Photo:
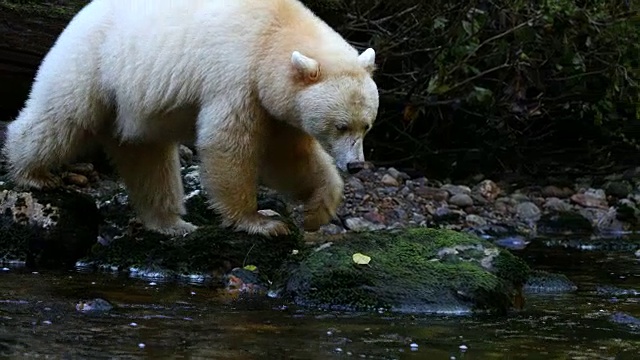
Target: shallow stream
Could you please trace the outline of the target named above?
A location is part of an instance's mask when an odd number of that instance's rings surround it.
[[[527,249],[518,252],[533,268],[566,274],[579,287],[574,293],[551,295],[527,295],[525,310],[504,316],[458,316],[446,317],[376,314],[355,314],[299,309],[274,300],[239,303],[203,285],[164,283],[113,275],[76,272],[59,273],[44,271],[35,273],[6,265],[0,272],[0,358],[17,359],[30,357],[99,359],[106,358],[312,359],[360,358],[365,359],[640,359],[640,258],[634,255],[633,246],[617,251],[589,246],[566,246],[571,242],[535,240]],[[103,298],[115,307],[108,311],[82,312],[75,309],[80,300]],[[610,238],[604,243],[623,241]]]

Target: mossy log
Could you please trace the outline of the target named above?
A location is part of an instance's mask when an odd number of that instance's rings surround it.
[[[128,202],[128,197],[123,185],[107,186],[113,182],[104,180],[86,193],[68,186],[54,191],[23,191],[16,188],[9,181],[0,182],[0,263],[23,263],[32,269],[45,268],[69,269],[79,266],[97,269],[110,269],[121,272],[140,272],[144,275],[154,274],[169,278],[184,276],[219,277],[234,268],[249,265],[256,266],[259,272],[267,278],[277,280],[279,269],[293,251],[302,247],[302,233],[291,218],[287,204],[278,197],[261,192],[258,197],[258,209],[275,211],[277,217],[286,222],[291,230],[291,235],[269,238],[235,231],[220,226],[220,218],[207,204],[207,199],[200,187],[197,166],[183,168],[183,181],[188,197],[186,201],[187,213],[184,218],[198,226],[198,230],[183,237],[171,237],[143,229],[135,219],[135,214]]]

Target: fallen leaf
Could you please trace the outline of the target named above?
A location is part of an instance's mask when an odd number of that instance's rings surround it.
[[[368,265],[371,260],[372,259],[368,256],[360,253],[357,253],[353,254],[352,258],[355,263],[361,265]]]
[[[249,271],[253,271],[252,272],[257,270],[257,267],[254,265],[247,265],[243,267],[245,268],[244,269]]]

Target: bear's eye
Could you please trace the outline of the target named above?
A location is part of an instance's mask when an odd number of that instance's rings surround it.
[[[336,129],[340,132],[344,132],[348,131],[348,127],[347,125],[339,124],[341,125],[336,125]]]

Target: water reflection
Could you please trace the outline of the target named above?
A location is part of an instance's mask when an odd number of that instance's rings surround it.
[[[537,269],[563,272],[579,286],[578,292],[569,294],[528,297],[525,311],[502,318],[482,316],[463,317],[391,316],[384,314],[347,314],[335,312],[315,312],[291,307],[274,299],[256,302],[238,302],[207,285],[166,283],[105,274],[32,272],[10,266],[0,273],[0,357],[19,358],[47,355],[58,358],[138,358],[279,359],[331,359],[336,358],[400,359],[640,359],[640,329],[623,320],[640,318],[640,297],[636,291],[640,290],[640,263],[631,251],[611,252],[587,251],[569,247],[548,247],[534,241],[521,255]],[[110,311],[81,312],[75,309],[80,300],[104,299],[114,306]]]

